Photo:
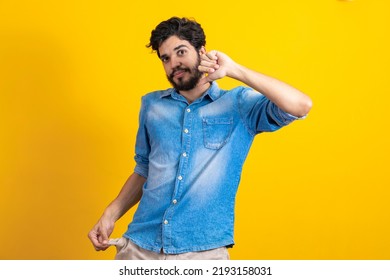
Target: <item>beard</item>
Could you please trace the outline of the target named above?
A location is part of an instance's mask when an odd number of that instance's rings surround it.
[[[174,88],[178,91],[186,91],[191,90],[196,87],[203,74],[203,73],[198,70],[198,66],[200,63],[200,57],[198,54],[198,61],[196,65],[191,68],[183,67],[176,67],[172,72],[170,75],[166,75],[168,80]],[[184,71],[189,73],[190,77],[186,80],[182,77],[178,78],[176,83],[174,80],[174,73],[178,71]]]

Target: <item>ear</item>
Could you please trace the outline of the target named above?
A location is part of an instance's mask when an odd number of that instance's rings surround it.
[[[202,46],[199,51],[199,55],[201,55],[206,54],[206,50],[204,46]]]

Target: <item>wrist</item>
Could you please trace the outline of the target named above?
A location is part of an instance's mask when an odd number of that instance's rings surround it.
[[[234,79],[241,81],[243,80],[245,76],[244,73],[244,67],[239,64],[234,62],[232,66],[228,72],[227,71],[227,76]]]
[[[113,206],[112,205],[105,209],[105,210],[102,215],[102,219],[110,220],[111,221],[115,223],[119,218],[118,211],[115,211]]]

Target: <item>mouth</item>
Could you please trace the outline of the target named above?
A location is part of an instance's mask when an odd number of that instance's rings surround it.
[[[173,71],[171,75],[171,78],[175,77],[178,78],[182,77],[188,70],[186,69],[179,69],[174,71]]]

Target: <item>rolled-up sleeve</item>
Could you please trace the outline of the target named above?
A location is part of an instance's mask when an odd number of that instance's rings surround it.
[[[297,119],[302,119],[305,117],[297,117],[285,112],[272,102],[264,95],[249,88],[244,88],[244,86],[238,95],[238,105],[241,117],[249,132],[253,135],[263,132],[270,132],[275,131]]]
[[[134,172],[146,178],[148,177],[149,163],[149,159],[150,147],[147,129],[146,126],[146,106],[144,98],[142,98],[141,107],[139,117],[139,126],[136,139],[135,154],[134,158],[136,163],[135,169],[134,167]]]

